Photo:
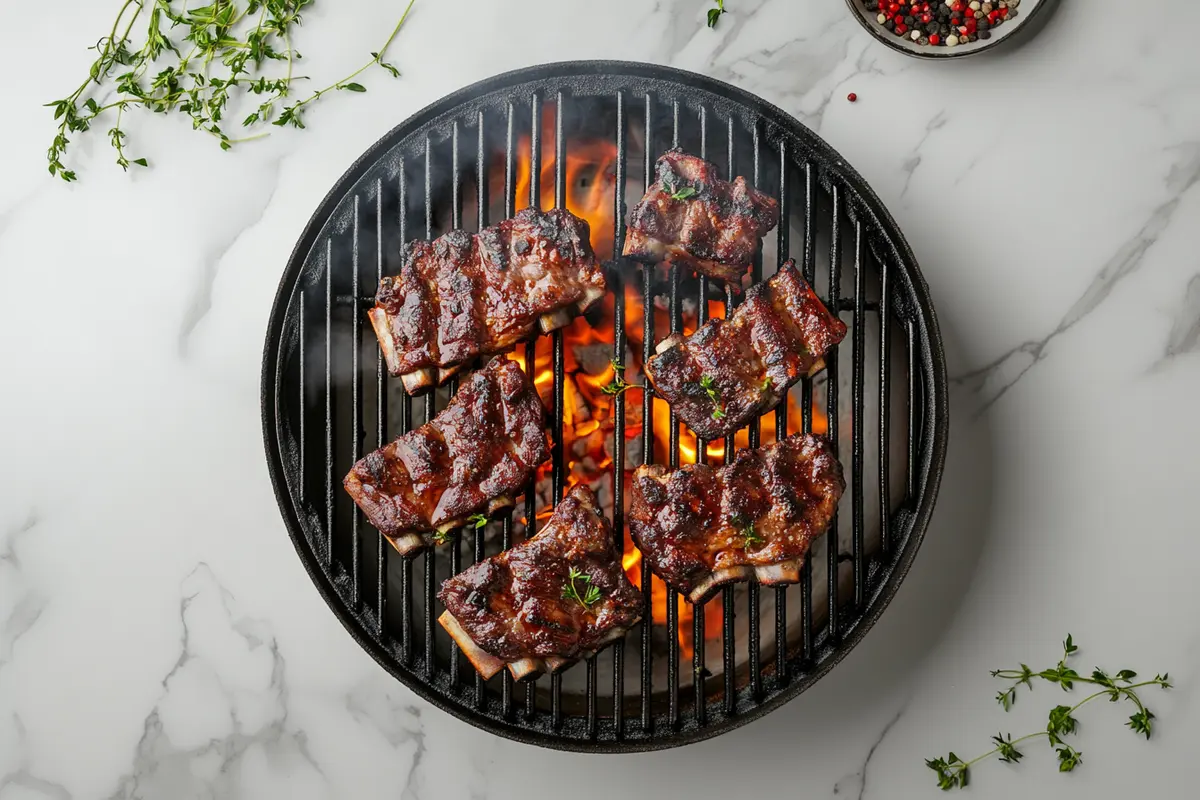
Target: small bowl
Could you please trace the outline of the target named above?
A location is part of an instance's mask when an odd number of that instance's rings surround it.
[[[922,46],[906,37],[898,37],[877,22],[876,15],[866,10],[860,0],[845,0],[852,14],[873,37],[895,51],[917,58],[940,60],[972,56],[995,48],[1014,39],[1024,39],[1042,28],[1050,16],[1050,10],[1058,4],[1058,0],[1021,0],[1017,17],[993,29],[991,38],[953,47],[928,45]]]

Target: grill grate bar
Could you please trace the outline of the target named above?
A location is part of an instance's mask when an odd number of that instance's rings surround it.
[[[332,277],[333,267],[332,238],[326,238],[325,279],[325,338],[324,342],[325,430],[325,498],[326,510],[325,551],[326,565],[332,568],[334,561],[333,553],[334,547],[333,533],[334,529],[333,459],[333,410],[332,387]]]
[[[736,668],[735,637],[735,614],[734,591],[733,586],[725,586],[722,591],[722,614],[723,694],[723,706],[726,716],[732,716],[736,707],[736,693],[735,674]],[[731,115],[727,121],[727,150],[728,180],[732,181],[736,178],[735,139],[734,119]],[[725,294],[724,315],[727,319],[735,311],[736,297],[733,282],[725,282]],[[736,441],[736,434],[730,434],[724,438],[724,465],[732,463]]]
[[[836,642],[840,636],[838,585],[839,546],[838,541],[838,516],[835,508],[826,538],[827,544],[828,598],[828,629],[830,642]],[[830,241],[829,294],[827,305],[831,310],[838,307],[840,291],[841,271],[841,187],[835,183],[831,192],[832,217]],[[826,357],[828,426],[827,435],[834,452],[838,452],[839,407],[838,400],[838,367],[839,347],[833,347]]]
[[[643,558],[640,564],[640,583],[643,595],[643,618],[641,634],[641,721],[644,734],[652,734],[652,638],[653,627],[652,606],[652,574],[647,560]],[[653,356],[655,342],[654,301],[654,266],[644,264],[641,268],[643,280],[643,365]],[[643,443],[642,463],[646,465],[654,463],[654,422],[653,411],[654,391],[647,387],[643,392]],[[644,161],[643,192],[647,191],[652,182],[653,159],[652,150],[652,96],[647,93],[644,97]]]
[[[863,263],[863,234],[861,221],[854,220],[854,259],[855,305],[853,317],[852,428],[852,501],[853,524],[852,548],[855,609],[861,609],[865,602],[865,590],[864,497],[863,469],[864,465],[864,373],[863,354],[865,346],[865,326],[866,318],[863,306],[865,291],[865,271]]]
[[[668,641],[668,720],[672,730],[678,725],[680,712],[679,701],[679,664],[680,650],[678,636],[679,608],[679,593],[668,585],[666,590],[667,604],[666,622]],[[669,270],[670,279],[669,300],[670,332],[673,336],[682,332],[682,312],[680,290],[680,266],[676,263],[671,263]],[[680,468],[680,425],[675,411],[672,407],[669,411],[669,466],[672,471]],[[647,313],[653,313],[652,307]]]
[[[707,724],[707,711],[704,675],[705,669],[705,604],[694,604],[693,611],[692,638],[693,642],[693,700],[694,716],[697,723],[702,726]],[[704,325],[709,320],[708,305],[709,279],[701,273],[698,283],[697,314],[697,327]],[[707,150],[708,116],[706,107],[702,105],[699,110],[700,144],[700,158],[708,159]],[[702,464],[707,462],[707,442],[697,434],[696,441],[696,464]]]
[[[624,190],[626,179],[626,154],[624,93],[619,90],[616,94],[616,154],[614,189],[613,259],[616,265],[610,275],[614,296],[614,377],[619,383],[624,381],[627,343],[625,314],[626,308],[624,277],[620,259],[624,243]],[[614,534],[614,548],[619,557],[624,554],[624,488],[623,484],[625,457],[625,392],[620,392],[614,398],[613,469],[612,487],[613,495],[612,522]],[[624,737],[624,660],[625,638],[613,644],[613,706],[612,713],[614,733],[618,740]]]
[[[920,386],[914,363],[917,343],[914,323],[910,319],[906,324],[908,375],[907,426],[907,440],[908,454],[906,476],[906,496],[911,502],[916,500],[917,451],[917,411]]]
[[[361,315],[357,299],[359,295],[359,262],[360,199],[357,193],[354,198],[354,222],[352,234],[352,291],[356,299],[353,305],[352,342],[352,399],[353,405],[351,445],[352,449],[352,463],[357,463],[361,452],[361,434],[363,406],[361,396],[361,373],[359,364],[361,336]],[[352,604],[357,609],[361,603],[360,570],[360,550],[359,531],[362,512],[355,504],[351,518],[351,568]]]
[[[876,259],[880,272],[879,325],[880,329],[879,418],[879,442],[878,446],[881,555],[886,559],[891,556],[891,519],[889,473],[888,466],[890,462],[889,441],[890,401],[890,360],[889,317],[891,292],[889,263],[887,259]]]
[[[552,493],[551,506],[556,507],[563,497],[565,464],[563,441],[565,394],[564,382],[565,360],[563,331],[559,329],[552,333],[554,385],[554,395],[552,467]],[[556,96],[554,169],[555,177],[555,208],[566,208],[564,175],[565,145],[563,130],[564,102],[563,94],[560,90]],[[557,730],[562,724],[561,688],[562,676],[559,671],[551,675],[552,723]],[[594,669],[589,669],[589,679],[587,683],[588,706],[594,706],[595,690]]]
[[[511,673],[507,670],[503,670],[501,677],[501,709],[503,717],[507,720],[511,718],[513,711],[513,693],[514,683]],[[511,509],[502,517],[501,540],[501,550],[508,550],[512,545],[512,513]]]
[[[668,673],[668,721],[672,731],[678,727],[680,719],[679,676],[680,646],[678,633],[680,596],[676,590],[667,586]],[[677,263],[672,262],[669,269],[670,283],[669,309],[670,313],[670,333],[674,335],[682,334],[682,298],[680,292],[681,266]],[[680,468],[680,423],[672,406],[669,410],[669,465],[672,470]],[[679,102],[676,98],[672,103],[672,147],[679,147]]]
[[[475,174],[477,209],[477,230],[482,231],[488,224],[488,193],[487,188],[488,162],[485,144],[485,114],[481,109],[477,115],[477,145]],[[485,559],[485,542],[487,526],[475,527],[473,531],[473,563],[477,564]],[[486,695],[486,687],[481,675],[475,670],[474,675],[474,698],[475,706],[478,710],[483,707]]]
[[[504,177],[504,211],[506,219],[515,216],[515,154],[514,141],[515,105],[510,100],[506,105],[506,115]],[[505,719],[511,718],[513,710],[513,695],[514,683],[511,673],[507,670],[502,670],[501,681],[501,703],[502,713]],[[512,523],[514,511],[511,507],[505,511],[502,520],[502,549],[507,551],[512,545]],[[480,203],[481,215],[486,214],[486,204]],[[529,495],[529,487],[526,487],[526,501],[528,509]],[[480,180],[481,187],[486,183]],[[481,143],[483,136],[481,128]]]
[[[526,490],[525,503],[526,519],[524,535],[526,540],[535,535],[537,523],[536,516],[536,476],[535,474]],[[536,714],[536,678],[529,678],[524,681],[525,695],[525,715],[526,719],[532,720]],[[526,365],[532,365],[536,363],[536,340],[531,340],[526,345],[525,351]]]
[[[752,700],[757,703],[762,696],[761,671],[760,590],[758,582],[751,582],[748,588],[748,634],[749,688]],[[752,172],[752,182],[755,188],[761,188],[761,120],[755,118],[752,131],[752,151],[753,155]],[[750,427],[748,434],[748,444],[750,449],[759,448],[761,432],[761,416],[755,418]],[[762,256],[761,249],[756,249],[751,275],[751,284],[756,284],[762,280]]]
[[[427,676],[432,676],[436,670],[435,657],[435,640],[433,606],[436,588],[434,552],[432,548],[426,548],[423,553],[424,580],[424,670]],[[425,210],[425,240],[433,240],[432,160],[432,142],[427,135],[425,143],[424,180]],[[435,414],[436,391],[430,390],[424,397],[425,415],[424,420],[426,424],[432,420]]]
[[[781,267],[790,255],[790,225],[783,221],[790,220],[790,195],[788,161],[788,145],[786,139],[781,139],[779,148],[780,169],[779,197],[781,222],[777,229],[778,247],[777,245],[778,267]],[[787,647],[787,585],[775,586],[775,641],[776,649],[775,678],[777,687],[785,685],[788,680]],[[788,402],[784,400],[775,408],[775,442],[782,441],[787,435]]]
[[[585,665],[586,669],[586,680],[588,688],[586,699],[586,737],[592,739],[596,738],[598,721],[597,714],[597,663],[596,656],[586,659]]]
[[[299,389],[298,406],[302,412],[299,419],[297,436],[299,444],[299,472],[298,495],[302,505],[307,504],[306,437],[306,426],[305,422],[307,418],[306,407],[307,396],[306,391],[306,357],[307,343],[305,327],[305,309],[307,294],[303,288],[298,291],[299,301],[297,312],[298,342],[298,371]]]
[[[806,161],[803,168],[804,192],[804,243],[802,269],[805,280],[812,286],[815,282],[815,255],[814,178],[812,162]],[[812,579],[813,567],[811,555],[805,557],[801,571],[801,592],[802,598],[801,621],[801,661],[806,664],[811,661],[813,652],[813,584]],[[813,380],[806,376],[802,381],[802,432],[807,434],[813,431]]]
[[[405,665],[411,664],[414,650],[413,641],[413,559],[401,559],[402,625],[402,660]],[[399,242],[402,254],[407,241],[407,183],[405,165],[405,160],[401,158],[399,164],[398,195],[398,218]],[[402,392],[401,407],[401,435],[411,431],[413,420],[412,399],[407,392]]]
[[[382,535],[376,535],[377,596],[376,601],[376,610],[378,625],[378,632],[381,642],[387,643],[388,633],[386,622],[387,580],[387,553],[389,546]],[[386,431],[385,371],[382,348],[377,348],[376,367],[376,450],[384,446]],[[383,179],[379,177],[375,184],[376,208],[376,287],[383,278],[384,254],[383,195],[384,186]]]
[[[460,229],[462,225],[461,170],[459,152],[460,127],[457,120],[452,124],[451,139],[452,150],[451,165],[452,229]],[[450,567],[451,575],[457,575],[461,570],[461,557],[462,529],[454,531],[450,546]],[[459,648],[456,641],[450,640],[450,685],[457,688],[459,681]],[[449,394],[452,399],[456,395],[459,385],[459,380],[457,376],[448,381]]]
[[[529,206],[533,208],[541,208],[541,95],[535,91],[530,98],[531,116],[530,149],[530,183]],[[533,537],[537,530],[536,507],[536,474],[531,480],[526,497],[526,520],[525,537],[526,541]],[[532,720],[536,714],[536,676],[525,680],[526,700],[526,718]],[[526,369],[532,371],[536,362],[536,338],[526,344]]]

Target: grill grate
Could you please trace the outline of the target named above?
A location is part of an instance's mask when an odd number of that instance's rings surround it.
[[[886,606],[915,556],[937,492],[946,441],[946,384],[940,339],[922,278],[900,232],[869,188],[826,144],[781,111],[737,89],[686,72],[616,62],[581,62],[514,72],[463,90],[419,113],[379,142],[342,178],[310,221],[287,266],[272,313],[263,366],[264,433],[272,478],[287,527],[313,580],[349,631],[382,665],[425,698],[474,724],[515,739],[558,748],[600,751],[645,750],[708,738],[767,712],[809,687],[854,646]],[[672,144],[720,161],[731,179],[740,173],[780,200],[782,222],[767,255],[774,269],[792,254],[794,229],[802,272],[820,291],[819,262],[828,257],[823,298],[851,324],[849,376],[833,351],[825,374],[800,385],[800,429],[813,430],[813,399],[823,400],[828,432],[850,474],[841,527],[836,518],[824,542],[824,564],[815,548],[796,587],[723,587],[718,660],[706,651],[705,607],[693,608],[690,692],[680,668],[679,595],[669,589],[665,625],[652,622],[652,574],[643,560],[644,624],[601,654],[569,669],[571,687],[562,673],[515,686],[508,671],[485,683],[435,624],[435,591],[445,577],[462,569],[464,544],[471,564],[488,555],[486,529],[459,530],[446,548],[400,559],[335,485],[355,459],[436,415],[438,394],[412,400],[391,381],[364,317],[380,277],[398,272],[400,247],[416,234],[429,238],[464,224],[468,185],[473,182],[477,229],[495,222],[489,175],[502,176],[504,216],[517,208],[518,157],[529,159],[529,204],[540,204],[543,114],[553,113],[554,205],[567,205],[566,166],[576,120],[599,110],[605,126],[589,132],[615,143],[614,252],[622,251],[627,190],[639,196],[652,180],[655,156]],[[626,284],[641,275],[644,359],[655,353],[656,270],[615,262],[608,265],[614,300],[613,359],[623,363],[627,349]],[[565,341],[560,330],[551,335],[553,372],[551,502],[556,504],[565,490],[564,417]],[[624,542],[627,397],[614,398],[612,515],[619,542]],[[680,465],[684,431],[670,411],[667,454],[655,453],[653,395],[643,392],[640,462]],[[671,334],[683,331],[686,286],[678,267],[672,267],[665,295]],[[713,288],[701,277],[696,290],[698,325],[706,321]],[[497,523],[499,548],[513,545],[514,522],[511,508]],[[766,419],[778,438],[788,434],[787,402]],[[531,484],[523,507],[529,535],[536,529],[537,497]],[[878,534],[868,516],[868,476],[874,468]],[[642,150],[641,175],[627,181],[632,143]],[[741,295],[726,285],[720,301],[728,315]],[[903,374],[893,372],[892,347],[904,348]],[[750,448],[761,443],[762,420],[747,432]],[[903,475],[904,497],[892,502],[892,479]],[[760,620],[765,609],[774,617],[766,643]],[[752,266],[752,281],[764,279],[763,254]],[[695,440],[695,459],[706,460],[708,442]],[[892,412],[892,394],[904,393],[903,412]],[[525,346],[526,365],[536,364],[536,343]],[[600,696],[605,671],[611,674],[611,697]],[[375,387],[364,393],[373,351]],[[736,441],[725,439],[722,458],[731,460]],[[817,608],[815,589],[822,584],[828,599]],[[666,638],[665,654],[656,650],[656,630]],[[872,419],[877,438],[868,446],[867,426]],[[848,378],[849,404],[843,408],[843,377]],[[843,296],[846,268],[853,294]],[[904,436],[892,439],[898,419]]]

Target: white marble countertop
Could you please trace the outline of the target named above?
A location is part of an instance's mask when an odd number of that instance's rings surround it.
[[[102,133],[80,143],[73,155],[82,181],[70,187],[48,178],[42,158],[53,128],[44,104],[77,83],[116,3],[77,1],[7,7],[0,28],[0,481],[0,798],[552,798],[642,796],[735,797],[747,790],[793,797],[912,798],[937,796],[924,757],[982,751],[996,730],[1034,731],[1060,695],[1042,688],[1006,717],[994,701],[993,666],[1052,663],[1068,630],[1083,644],[1082,663],[1173,673],[1178,689],[1152,698],[1160,733],[1148,744],[1121,726],[1128,714],[1105,704],[1088,709],[1078,743],[1086,762],[1074,775],[1058,775],[1050,749],[1036,745],[1021,765],[981,764],[969,793],[985,798],[1187,797],[1200,720],[1192,689],[1200,659],[1196,444],[1200,437],[1200,67],[1185,0],[1157,3],[1154,24],[1124,20],[1129,2],[1068,0],[1042,35],[1015,52],[950,64],[923,64],[881,48],[846,13],[841,0],[732,0],[716,31],[706,29],[702,0],[526,1],[420,0],[391,54],[404,76],[367,75],[368,95],[333,98],[310,114],[309,125],[226,155],[176,119],[132,117],[127,129],[157,166],[126,176],[113,166]],[[834,673],[786,708],[729,735],[678,750],[628,757],[589,757],[532,749],[479,732],[418,700],[359,650],[313,589],[283,529],[263,461],[258,398],[262,332],[284,261],[313,208],[352,160],[400,120],[449,91],[511,67],[578,58],[642,59],[697,70],[762,95],[813,127],[858,168],[898,219],[921,263],[936,303],[953,378],[950,456],[934,522],[913,571],[880,623]],[[313,7],[299,43],[314,74],[335,77],[358,64],[400,13],[396,2],[338,0]]]

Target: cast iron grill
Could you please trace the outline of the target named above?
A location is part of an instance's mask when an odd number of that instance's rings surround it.
[[[394,129],[351,167],[315,212],[289,260],[272,310],[263,363],[264,434],[271,477],[289,533],[316,586],[351,634],[381,665],[424,698],[479,727],[522,741],[574,751],[657,750],[713,736],[769,712],[811,686],[858,642],[891,599],[915,556],[935,501],[947,438],[946,381],[941,341],[924,282],[900,231],[867,184],[824,141],[780,110],[731,86],[678,70],[619,62],[576,62],[517,71],[482,82],[441,100]],[[564,166],[578,136],[606,137],[615,144],[612,252],[622,251],[628,190],[636,198],[652,180],[653,161],[667,147],[678,145],[720,164],[730,178],[740,174],[780,199],[782,222],[751,269],[754,283],[793,255],[827,304],[850,322],[851,334],[828,359],[827,373],[800,385],[800,430],[812,431],[816,407],[845,465],[849,485],[840,515],[804,567],[799,586],[723,588],[719,640],[707,638],[704,606],[693,609],[691,665],[681,663],[678,594],[669,591],[665,624],[652,621],[650,570],[641,562],[646,621],[603,653],[556,675],[515,684],[507,671],[485,683],[436,624],[436,590],[444,578],[463,569],[463,547],[473,562],[514,543],[513,511],[483,530],[459,530],[448,546],[404,560],[365,521],[338,484],[354,460],[432,417],[457,386],[413,400],[388,375],[365,317],[380,277],[398,272],[401,244],[461,227],[479,229],[515,213],[518,157],[528,158],[529,204],[540,204],[545,115],[552,115],[554,204],[567,204]],[[642,286],[644,359],[665,332],[656,330],[655,297],[665,293],[671,333],[684,329],[684,304],[695,298],[695,323],[703,324],[714,295],[732,310],[741,293],[671,271],[663,290],[654,269],[616,259],[605,265],[613,295],[613,360],[621,362],[627,353],[626,284]],[[628,459],[680,466],[683,431],[671,412],[665,458],[655,445],[653,396],[643,393],[641,453],[626,453],[627,395],[614,398],[611,517],[622,545],[625,540],[623,471]],[[552,333],[551,501],[564,494],[564,334]],[[757,447],[766,425],[780,437],[790,431],[788,402],[750,427],[747,445]],[[536,486],[529,487],[524,508],[527,537],[537,525]],[[536,342],[525,346],[525,365],[536,363]],[[737,442],[727,437],[722,458],[730,459]],[[696,442],[696,459],[707,458],[707,443]]]

